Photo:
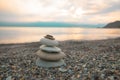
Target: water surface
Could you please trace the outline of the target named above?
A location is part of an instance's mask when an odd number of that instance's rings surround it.
[[[35,42],[40,40],[40,38],[41,38],[47,34],[49,34],[53,35],[56,39],[60,41],[67,40],[97,40],[104,39],[113,38],[120,37],[120,29],[110,29],[106,28],[108,29],[104,28],[77,28],[79,27],[75,28],[62,28],[56,27],[58,28],[53,27],[55,28],[47,27],[45,28],[41,27],[43,28],[39,27],[0,27],[0,44],[3,43],[18,43],[31,42]]]

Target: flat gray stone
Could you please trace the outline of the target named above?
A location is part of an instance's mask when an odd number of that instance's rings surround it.
[[[47,52],[61,52],[61,49],[57,47],[51,47],[43,45],[39,47],[41,48],[40,49]]]
[[[61,66],[65,64],[64,61],[65,60],[60,59],[62,60],[52,62],[48,61],[45,61],[38,58],[36,61],[36,65],[38,66],[45,67],[56,67]]]
[[[50,46],[58,46],[59,42],[55,40],[51,40],[46,38],[42,38],[40,41],[43,45]]]
[[[62,72],[66,72],[68,70],[64,68],[59,68],[58,70]]]
[[[9,76],[5,79],[8,80],[12,80],[12,76]]]
[[[41,58],[41,59],[54,61],[59,60],[65,57],[65,54],[63,52],[57,53],[50,53],[39,50],[35,53]]]

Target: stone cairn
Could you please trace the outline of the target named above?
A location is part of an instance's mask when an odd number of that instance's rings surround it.
[[[40,43],[43,45],[41,45],[39,50],[38,50],[36,54],[37,54],[39,58],[36,60],[36,64],[37,66],[46,67],[55,67],[60,66],[65,64],[63,59],[61,59],[65,57],[65,55],[61,50],[60,48],[56,47],[57,45],[58,47],[59,42],[55,40],[55,38],[51,35],[46,35],[45,37],[40,40]]]

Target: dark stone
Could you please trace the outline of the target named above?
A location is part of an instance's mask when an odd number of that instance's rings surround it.
[[[45,38],[53,40],[55,40],[55,39],[51,34],[50,36],[49,34],[45,36]]]

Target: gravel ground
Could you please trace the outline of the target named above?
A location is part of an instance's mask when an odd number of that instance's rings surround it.
[[[115,38],[117,39],[98,40],[88,41],[61,41],[59,46],[58,47],[62,49],[62,51],[66,54],[66,58],[65,56],[64,60],[66,64],[60,67],[52,68],[45,68],[36,66],[35,62],[38,57],[35,53],[39,50],[39,46],[42,45],[38,42],[29,43],[11,44],[0,44],[0,80],[120,80],[120,38]]]

